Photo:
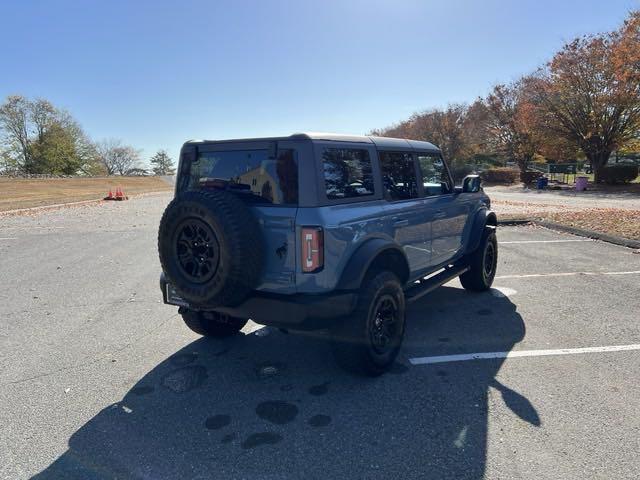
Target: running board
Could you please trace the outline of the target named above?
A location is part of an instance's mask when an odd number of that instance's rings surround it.
[[[450,266],[452,267],[447,267],[441,272],[433,276],[419,280],[419,283],[416,283],[405,291],[405,296],[407,303],[413,302],[430,292],[469,270],[470,266]]]

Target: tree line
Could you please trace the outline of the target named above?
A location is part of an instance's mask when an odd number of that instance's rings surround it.
[[[145,175],[150,172],[142,165],[141,151],[116,139],[93,141],[88,137],[79,124],[68,112],[53,105],[50,101],[40,98],[32,100],[20,95],[9,95],[0,106],[0,174],[11,174],[96,175]],[[165,150],[160,150],[150,158],[151,170],[155,175],[169,175],[174,173],[174,163]]]
[[[516,163],[523,173],[532,161],[555,162],[586,160],[591,164],[597,182],[604,167],[614,152],[619,155],[640,151],[640,11],[632,11],[622,25],[613,32],[582,36],[565,44],[547,64],[511,83],[496,85],[489,94],[470,104],[452,104],[443,109],[434,109],[414,114],[406,120],[386,128],[374,130],[372,134],[428,140],[438,145],[456,170],[463,172],[472,165],[503,163],[508,160]]]

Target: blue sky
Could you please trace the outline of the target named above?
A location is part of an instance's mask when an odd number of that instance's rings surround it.
[[[630,9],[640,7],[638,0],[469,0],[263,1],[60,1],[0,0],[0,98],[12,93],[44,97],[69,110],[93,139],[115,137],[144,150],[145,160],[159,148],[166,148],[175,156],[183,140],[194,138],[226,138],[291,134],[307,130],[361,133],[402,120],[415,111],[471,100],[486,93],[494,83],[512,80],[544,63],[566,41],[579,34],[610,30],[620,24]]]

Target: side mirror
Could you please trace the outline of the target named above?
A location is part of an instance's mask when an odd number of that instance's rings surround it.
[[[479,175],[468,175],[463,179],[462,186],[462,192],[467,193],[478,193],[481,189],[481,180]]]

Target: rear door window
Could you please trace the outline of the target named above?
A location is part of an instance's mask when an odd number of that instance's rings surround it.
[[[371,161],[368,151],[363,149],[337,148],[325,148],[322,155],[326,194],[328,199],[342,199],[369,196],[374,194],[373,175]]]
[[[246,194],[246,199],[256,202],[278,205],[290,205],[298,203],[298,169],[296,153],[293,149],[283,149],[278,152],[277,158],[269,158],[269,150],[247,150],[200,152],[196,160],[191,164],[188,190],[195,190],[211,188],[227,188],[233,191]]]
[[[379,152],[380,165],[385,198],[390,201],[405,200],[419,197],[418,193],[416,173],[413,155],[411,153],[399,152]]]
[[[425,196],[431,196],[451,193],[453,189],[452,183],[441,155],[436,153],[419,153],[417,157],[421,172]]]

